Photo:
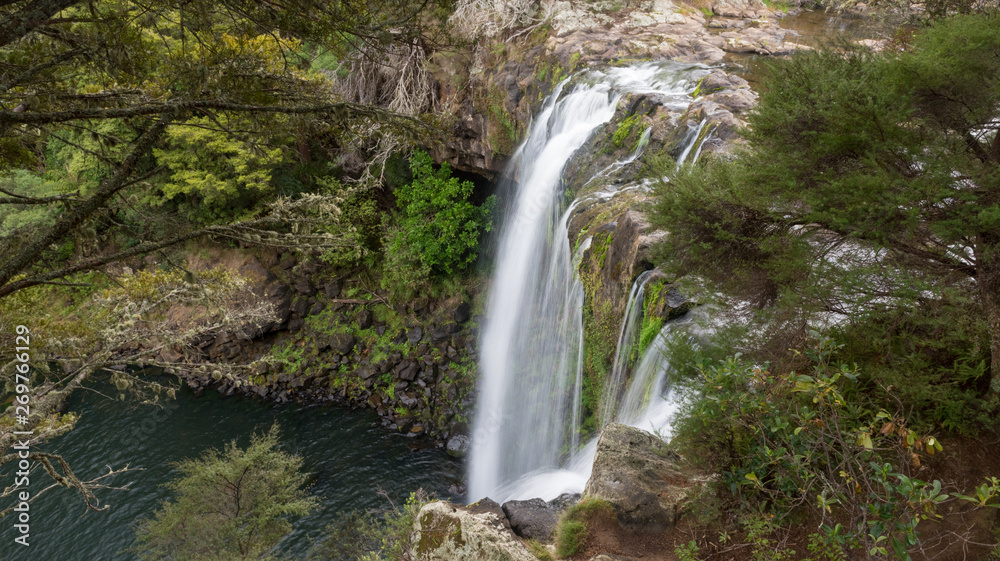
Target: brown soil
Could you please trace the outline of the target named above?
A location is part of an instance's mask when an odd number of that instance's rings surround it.
[[[673,554],[674,548],[675,532],[670,531],[650,532],[630,530],[622,527],[612,514],[600,512],[591,516],[587,523],[588,535],[584,552],[571,559],[578,560],[587,560],[594,556],[602,554],[614,556],[622,556],[628,559],[641,559],[645,561],[676,561],[677,557]]]

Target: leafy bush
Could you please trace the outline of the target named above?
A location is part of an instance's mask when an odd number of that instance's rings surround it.
[[[951,293],[940,299],[925,302],[918,310],[891,310],[854,316],[831,330],[830,335],[844,344],[837,354],[837,360],[862,364],[861,387],[891,386],[894,390],[891,397],[877,390],[869,393],[882,409],[892,406],[891,400],[898,399],[903,409],[908,411],[908,423],[914,429],[924,431],[942,428],[951,433],[974,436],[997,426],[994,400],[982,399],[989,389],[989,336],[985,318],[980,308],[961,294]]]
[[[976,499],[942,492],[941,481],[926,482],[912,477],[924,454],[933,454],[943,448],[934,436],[920,434],[908,427],[903,417],[878,408],[853,386],[860,374],[853,366],[831,364],[830,358],[841,347],[814,332],[815,344],[807,353],[814,367],[810,375],[791,374],[785,378],[773,377],[765,365],[754,365],[734,355],[722,363],[702,363],[698,369],[702,377],[702,389],[687,402],[678,418],[676,442],[689,457],[702,459],[723,476],[722,484],[741,504],[744,511],[765,513],[780,520],[799,509],[816,504],[820,516],[823,541],[853,559],[884,558],[890,549],[901,559],[909,559],[908,551],[918,544],[917,523],[929,518],[941,518],[937,511],[942,502],[958,498],[986,505],[997,493],[996,481],[988,482]],[[748,536],[764,550],[774,544],[768,537],[773,530],[762,527],[759,520],[748,526]]]
[[[472,183],[451,176],[450,166],[445,163],[435,170],[431,158],[424,152],[416,150],[411,159],[411,169],[415,178],[410,184],[396,190],[397,205],[400,210],[397,226],[388,234],[385,246],[387,260],[383,286],[403,294],[413,289],[413,284],[428,280],[433,276],[450,275],[464,271],[477,258],[480,234],[491,229],[490,214],[496,200],[492,196],[480,207],[470,202],[474,187]]]
[[[190,561],[232,559],[271,559],[268,552],[293,528],[288,517],[304,515],[316,507],[317,499],[307,496],[303,488],[306,477],[300,471],[302,459],[278,449],[279,430],[275,424],[265,435],[254,435],[247,449],[239,449],[234,441],[222,451],[211,450],[198,459],[182,461],[176,465],[182,476],[168,486],[177,494],[173,500],[164,502],[153,518],[140,523],[137,532],[137,553],[142,560]]]

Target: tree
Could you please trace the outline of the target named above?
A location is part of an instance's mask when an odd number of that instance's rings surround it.
[[[139,244],[128,252],[105,251],[99,258],[70,267],[55,266],[50,251],[94,220],[115,223],[117,210],[128,207],[129,196],[154,190],[156,180],[170,171],[167,196],[195,185],[209,193],[231,189],[232,177],[213,178],[162,151],[153,151],[185,136],[176,129],[209,128],[237,139],[254,151],[274,151],[261,144],[266,132],[276,128],[301,132],[307,128],[346,133],[349,129],[363,137],[419,126],[416,120],[373,107],[336,99],[325,78],[309,69],[309,42],[345,57],[357,49],[413,40],[407,24],[428,6],[400,0],[386,0],[377,5],[355,1],[326,3],[298,0],[278,4],[232,0],[218,2],[178,0],[128,1],[14,0],[0,5],[0,168],[38,168],[60,170],[52,150],[71,146],[74,159],[85,159],[85,181],[65,181],[65,192],[39,197],[8,187],[0,188],[0,205],[38,205],[59,209],[52,225],[32,231],[29,242],[22,236],[0,237],[0,298],[12,292],[189,239],[193,235],[163,235],[177,228],[137,229]],[[259,181],[263,176],[250,173],[241,176]]]
[[[413,182],[396,190],[397,205],[401,212],[398,227],[388,234],[386,253],[389,264],[383,283],[384,287],[404,292],[400,287],[407,287],[413,291],[414,281],[421,282],[435,275],[451,275],[464,270],[475,261],[481,232],[488,232],[491,227],[490,214],[496,198],[492,195],[479,207],[470,202],[474,187],[472,183],[452,176],[450,167],[446,162],[435,170],[431,157],[418,149],[410,159]]]
[[[4,349],[14,349],[15,324],[31,327],[31,414],[16,429],[31,431],[32,460],[40,462],[57,483],[79,489],[89,507],[98,508],[93,491],[105,483],[80,481],[60,458],[38,447],[44,438],[71,428],[70,418],[57,413],[62,400],[108,363],[147,362],[160,345],[191,345],[196,339],[266,324],[268,312],[240,291],[240,279],[205,276],[189,279],[179,271],[133,275],[108,265],[205,237],[295,249],[342,249],[355,241],[339,221],[338,194],[307,194],[295,199],[271,197],[233,221],[235,212],[206,226],[185,221],[180,213],[150,212],[149,204],[183,194],[192,197],[193,206],[218,194],[221,207],[232,192],[261,192],[271,166],[290,157],[288,146],[274,146],[273,139],[322,134],[340,141],[413,131],[421,122],[338,97],[325,78],[310,66],[314,45],[344,59],[356,51],[412,42],[418,26],[406,25],[434,5],[403,0],[324,2],[293,0],[278,3],[237,0],[0,0],[0,278],[0,338]],[[88,309],[59,309],[65,294],[38,291],[93,284],[87,274],[98,270],[119,287],[95,295]],[[155,324],[173,305],[202,308],[204,320],[169,331],[169,323]],[[11,404],[0,419],[0,466],[18,459],[12,452],[15,407]],[[114,378],[125,390],[151,401],[168,391],[121,372]],[[5,394],[14,394],[17,362],[4,359],[0,368]],[[206,153],[182,153],[198,142]],[[233,368],[218,367],[222,376],[233,376]],[[55,319],[49,314],[55,307],[67,316]],[[222,154],[226,162],[210,161]]]
[[[279,432],[276,424],[265,434],[253,436],[249,447],[241,450],[233,440],[223,451],[211,450],[198,459],[182,461],[175,466],[182,476],[168,486],[177,494],[173,500],[165,502],[152,518],[141,523],[137,529],[138,553],[142,560],[205,561],[254,560],[271,558],[268,554],[281,539],[292,531],[290,517],[305,515],[317,506],[317,498],[307,496],[304,487],[306,476],[300,472],[302,459],[279,449]]]
[[[180,271],[145,271],[117,277],[115,286],[98,292],[67,319],[49,311],[57,294],[32,290],[20,291],[0,300],[0,338],[5,348],[12,349],[16,343],[8,334],[21,333],[20,345],[27,346],[22,362],[17,356],[0,363],[0,372],[7,395],[28,396],[23,421],[15,400],[0,419],[0,466],[15,465],[22,459],[39,463],[55,483],[29,494],[31,503],[57,485],[79,490],[86,506],[94,510],[104,510],[94,490],[111,487],[110,477],[130,469],[119,465],[100,477],[82,481],[59,455],[45,451],[43,441],[72,429],[77,415],[60,412],[59,405],[102,367],[113,362],[127,364],[142,361],[169,367],[177,371],[197,369],[206,372],[206,365],[158,363],[147,358],[165,347],[191,348],[199,339],[225,333],[249,333],[274,319],[274,306],[245,289],[245,280],[221,268],[200,273],[196,283]],[[176,388],[123,371],[109,374],[122,400],[129,394],[144,402],[156,403],[166,397],[173,398]],[[236,375],[251,369],[256,365],[219,365],[213,365],[213,375],[224,376],[237,385],[247,383]],[[20,482],[0,490],[0,498],[16,497],[30,486]],[[179,321],[173,314],[178,308],[198,311]],[[27,459],[15,447],[24,440],[31,444]],[[10,513],[15,506],[12,501],[0,511],[0,518]],[[31,431],[30,436],[18,435],[13,431]]]
[[[916,307],[951,297],[970,297],[988,323],[993,393],[1000,392],[1000,60],[1000,15],[951,16],[921,29],[901,51],[874,53],[855,47],[807,53],[770,64],[758,106],[750,116],[745,146],[735,159],[685,169],[657,189],[656,223],[672,232],[664,248],[676,271],[694,271],[715,279],[759,305],[789,311],[799,329],[820,314],[844,317],[879,310]]]

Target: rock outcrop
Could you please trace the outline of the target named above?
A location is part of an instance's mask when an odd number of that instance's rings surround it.
[[[466,52],[433,53],[426,68],[435,81],[438,104],[454,116],[448,142],[434,149],[436,159],[449,161],[456,168],[491,176],[503,171],[504,164],[522,138],[533,115],[556,84],[580,69],[632,60],[663,60],[687,63],[718,64],[727,53],[772,55],[790,53],[802,46],[785,40],[791,32],[777,25],[780,14],[772,11],[759,0],[714,0],[713,9],[717,16],[708,21],[700,11],[680,2],[649,0],[634,4],[635,8],[624,8],[620,3],[599,0],[591,2],[557,1],[551,4],[550,19],[551,31],[531,33],[512,43],[496,39],[478,41]],[[745,108],[745,100],[740,94],[734,98],[733,114]],[[725,100],[714,100],[725,108]]]
[[[533,499],[508,501],[502,505],[502,510],[506,515],[513,531],[518,535],[526,539],[534,539],[544,542],[548,542],[552,539],[558,519],[559,509],[539,498]]]
[[[605,499],[614,506],[617,518],[623,526],[640,529],[664,530],[673,526],[679,517],[687,496],[687,491],[693,484],[678,467],[670,453],[664,450],[664,443],[657,437],[645,431],[624,425],[612,423],[605,428],[599,439],[591,477],[586,486],[584,495]]]
[[[498,514],[491,508],[484,509],[466,508],[440,501],[427,504],[419,512],[414,523],[414,529],[411,539],[410,558],[419,561],[535,561],[535,557],[517,538],[505,523],[502,511]]]
[[[243,326],[221,333],[212,333],[188,346],[164,346],[154,358],[157,364],[200,363],[243,365],[257,363],[251,368],[239,368],[233,377],[215,376],[209,368],[175,372],[197,393],[212,388],[224,395],[247,395],[280,402],[330,402],[374,409],[385,427],[412,437],[430,436],[457,458],[467,453],[469,442],[465,422],[475,398],[472,394],[478,352],[475,341],[479,316],[474,317],[469,302],[461,297],[437,299],[419,298],[394,309],[395,323],[372,312],[386,307],[379,299],[346,297],[344,286],[357,285],[357,278],[342,277],[312,258],[265,251],[254,252],[220,248],[208,248],[187,257],[187,267],[196,274],[219,266],[246,279],[244,298],[272,305],[276,316],[265,326]],[[188,309],[179,307],[170,311],[170,321],[180,327],[195,320]],[[268,355],[277,358],[269,362],[259,361]]]

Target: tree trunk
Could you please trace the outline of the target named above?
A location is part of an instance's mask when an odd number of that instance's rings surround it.
[[[979,286],[982,303],[989,327],[991,356],[990,370],[991,374],[991,393],[1000,394],[1000,254],[1000,245],[990,244],[983,244],[980,249],[986,254],[977,262],[977,281]]]

